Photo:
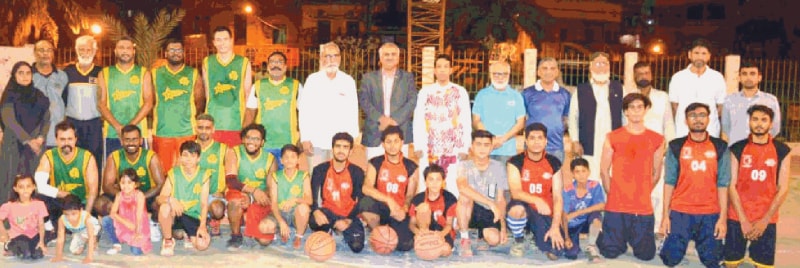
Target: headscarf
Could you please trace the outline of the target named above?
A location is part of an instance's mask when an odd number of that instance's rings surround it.
[[[27,85],[20,85],[17,81],[16,73],[22,66],[27,66],[32,72],[33,68],[28,62],[20,61],[13,65],[10,78],[0,100],[0,106],[13,105],[18,112],[19,113],[33,113],[27,115],[37,115],[42,114],[49,109],[49,101],[45,95],[33,86],[33,81]],[[5,127],[4,123],[0,121],[0,126]]]

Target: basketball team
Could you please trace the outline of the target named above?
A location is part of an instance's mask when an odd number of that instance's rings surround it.
[[[781,111],[766,103],[771,95],[758,91],[758,67],[744,64],[740,74],[744,90],[727,96],[717,93],[719,73],[707,67],[710,45],[698,41],[687,51],[692,65],[673,76],[669,93],[650,88],[650,64],[636,64],[637,89],[625,89],[609,76],[609,55],[600,52],[590,55],[590,82],[579,85],[573,95],[558,83],[559,69],[556,59],[542,58],[537,73],[541,79],[521,92],[509,86],[510,64],[501,61],[490,66],[491,85],[479,91],[472,105],[465,89],[451,82],[452,61],[446,54],[435,57],[435,82],[418,90],[413,75],[398,68],[399,46],[388,42],[379,49],[381,69],[364,74],[358,89],[353,78],[340,70],[341,51],[334,42],[321,46],[319,71],[310,75],[304,84],[286,76],[288,56],[281,52],[272,52],[260,73],[253,72],[248,58],[233,53],[231,30],[219,26],[212,35],[216,53],[204,58],[200,71],[185,64],[183,42],[169,39],[165,45],[166,65],[150,70],[134,63],[135,47],[130,37],[115,42],[116,65],[101,68],[92,64],[97,42],[87,35],[76,40],[79,61],[42,79],[59,79],[55,74],[64,73],[64,98],[50,99],[49,106],[59,101],[67,114],[42,113],[43,127],[31,131],[20,124],[25,115],[7,116],[6,93],[14,100],[24,100],[24,91],[6,90],[3,97],[4,147],[14,138],[39,158],[2,179],[10,200],[0,207],[0,239],[7,254],[23,259],[41,259],[48,251],[48,242],[55,241],[54,262],[62,260],[67,233],[72,235],[68,251],[92,263],[100,235],[112,241],[107,254],[119,254],[125,245],[134,256],[150,253],[153,242],[161,243],[160,255],[172,256],[180,239],[185,249],[206,250],[226,218],[230,228],[229,251],[280,243],[304,250],[315,260],[329,259],[335,252],[334,237],[340,236],[352,252],[359,253],[368,245],[378,254],[414,250],[420,259],[431,260],[456,253],[461,258],[480,256],[482,251],[510,243],[509,256],[520,257],[532,254],[527,245],[532,244],[549,259],[576,259],[583,253],[590,263],[616,258],[631,249],[636,258],[649,261],[658,255],[666,266],[681,265],[691,240],[703,265],[735,267],[747,260],[762,268],[774,265],[778,211],[788,192],[789,146],[773,139]],[[37,68],[18,62],[12,72],[12,86],[47,92],[34,79],[41,55],[52,52],[52,45],[46,41],[36,43]],[[766,101],[741,105],[736,98],[753,90],[746,81],[753,69],[757,77],[755,94]],[[366,170],[348,160],[358,145],[367,150]],[[564,132],[569,132],[574,155],[565,151]],[[29,102],[11,102],[11,115]],[[517,135],[522,132],[523,150],[517,151]],[[152,130],[148,127],[147,114],[153,114]],[[309,169],[299,168],[305,155]],[[589,243],[579,245],[584,232]],[[365,117],[359,128],[359,112]]]

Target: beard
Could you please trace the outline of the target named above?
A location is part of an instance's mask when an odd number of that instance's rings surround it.
[[[168,61],[169,65],[178,66],[178,65],[182,65],[183,64],[183,60],[182,58],[180,59],[175,60],[171,59],[168,59]]]
[[[497,83],[493,82],[491,83],[494,88],[500,90],[498,89],[503,89],[507,88],[508,84],[508,82],[501,83]]]
[[[134,154],[139,152],[139,147],[137,146],[125,146],[125,149],[126,153],[130,154]]]
[[[591,78],[596,82],[601,83],[605,83],[609,81],[610,79],[610,73],[599,74],[595,73],[591,73]]]
[[[645,88],[650,86],[651,85],[651,81],[650,80],[642,79],[637,81],[636,82],[637,87],[641,88]]]
[[[692,61],[692,65],[697,68],[701,68],[705,66],[706,64],[706,62],[704,60],[700,59],[698,60],[696,60]]]
[[[339,70],[339,66],[337,65],[330,65],[325,67],[325,72],[328,73],[335,73]]]
[[[93,63],[94,58],[94,54],[90,55],[92,56],[78,56],[78,57],[77,61],[79,65],[89,65]]]
[[[70,154],[73,150],[74,149],[73,146],[67,145],[63,145],[65,146],[60,147],[60,151],[61,150],[63,154]]]

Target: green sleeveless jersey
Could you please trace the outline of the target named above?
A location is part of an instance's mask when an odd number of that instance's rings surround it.
[[[156,186],[149,169],[149,164],[155,155],[155,152],[140,147],[140,150],[134,161],[131,161],[126,158],[124,149],[120,149],[116,151],[112,152],[111,156],[114,161],[114,165],[120,175],[126,169],[131,168],[135,170],[140,179],[140,185],[139,189],[143,192],[148,192],[151,188]]]
[[[90,152],[79,147],[75,147],[75,151],[72,159],[64,159],[57,147],[46,151],[45,155],[50,166],[50,173],[49,184],[57,188],[61,191],[68,192],[79,197],[85,204],[87,191],[85,181],[86,171],[92,156]]]
[[[267,172],[269,172],[270,168],[274,161],[274,156],[270,153],[262,148],[258,156],[254,158],[247,154],[244,144],[234,147],[234,151],[237,156],[238,164],[238,179],[244,184],[251,187],[265,191],[267,188]]]
[[[115,119],[124,125],[131,121],[137,114],[144,103],[144,99],[142,90],[143,78],[148,69],[138,65],[135,65],[125,72],[116,65],[103,68],[102,73],[105,81],[107,92],[107,106]],[[104,124],[104,132],[105,138],[119,138],[119,133],[106,121]],[[142,132],[142,137],[147,137],[147,119],[143,119],[138,125]]]
[[[154,86],[155,96],[155,104],[153,109],[154,127],[154,135],[161,137],[182,137],[194,135],[196,108],[194,100],[195,98],[194,89],[198,74],[197,70],[189,66],[184,65],[176,72],[172,72],[166,65],[159,68],[152,70],[152,78]]]
[[[183,206],[184,210],[184,214],[188,215],[199,220],[202,207],[201,198],[203,184],[208,182],[210,174],[207,170],[197,166],[192,176],[187,176],[182,166],[178,165],[171,169],[168,173],[168,179],[172,187],[172,197],[176,198]]]
[[[276,85],[270,82],[270,79],[266,78],[255,82],[255,88],[259,103],[256,123],[261,124],[268,130],[264,148],[274,149],[279,148],[287,144],[293,144],[297,142],[299,138],[297,103],[297,97],[299,86],[299,81],[291,78],[286,78]]]
[[[224,159],[227,149],[227,145],[223,143],[213,141],[210,145],[202,149],[199,163],[200,167],[209,171],[210,172],[209,187],[209,194],[222,193],[225,191],[226,185],[225,178]]]
[[[290,178],[286,176],[285,170],[279,170],[272,175],[277,185],[277,198],[279,206],[285,201],[289,199],[296,198],[302,198],[303,194],[303,185],[305,180],[308,176],[308,173],[300,170],[297,170],[295,174]]]
[[[203,61],[203,68],[207,71],[205,80],[206,92],[206,109],[208,113],[218,120],[215,125],[216,130],[234,131],[238,131],[242,129],[242,122],[244,118],[246,99],[244,84],[245,75],[249,63],[248,59],[239,55],[235,55],[228,63],[221,63],[216,53],[206,57]]]

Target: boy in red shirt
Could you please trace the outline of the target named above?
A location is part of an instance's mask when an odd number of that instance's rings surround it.
[[[648,261],[654,258],[655,254],[654,220],[653,211],[649,194],[641,194],[651,192],[659,178],[664,152],[664,137],[646,128],[644,124],[644,116],[652,104],[644,94],[632,93],[624,97],[622,107],[628,124],[609,133],[603,147],[600,172],[603,185],[608,197],[601,231],[596,242],[600,252],[605,258],[615,258],[627,251],[628,244],[633,248],[634,255],[637,259]]]
[[[706,131],[709,122],[710,108],[704,103],[691,103],[685,110],[686,123],[689,128],[689,135],[674,140],[669,143],[666,159],[663,212],[660,233],[667,235],[660,254],[663,264],[671,267],[680,264],[684,257],[690,240],[694,240],[701,262],[707,267],[718,267],[721,260],[722,239],[724,239],[726,230],[728,195],[727,191],[730,180],[730,158],[725,141],[709,135]]]
[[[750,130],[751,134],[748,139],[738,141],[731,146],[730,150],[734,157],[731,158],[731,183],[729,188],[730,202],[728,213],[726,244],[724,246],[724,258],[726,267],[736,267],[744,261],[746,248],[749,241],[749,257],[757,267],[771,267],[774,263],[776,239],[776,226],[779,208],[785,200],[789,189],[789,156],[790,148],[782,142],[774,141],[769,133],[774,115],[771,109],[763,105],[753,105],[748,109]]]

